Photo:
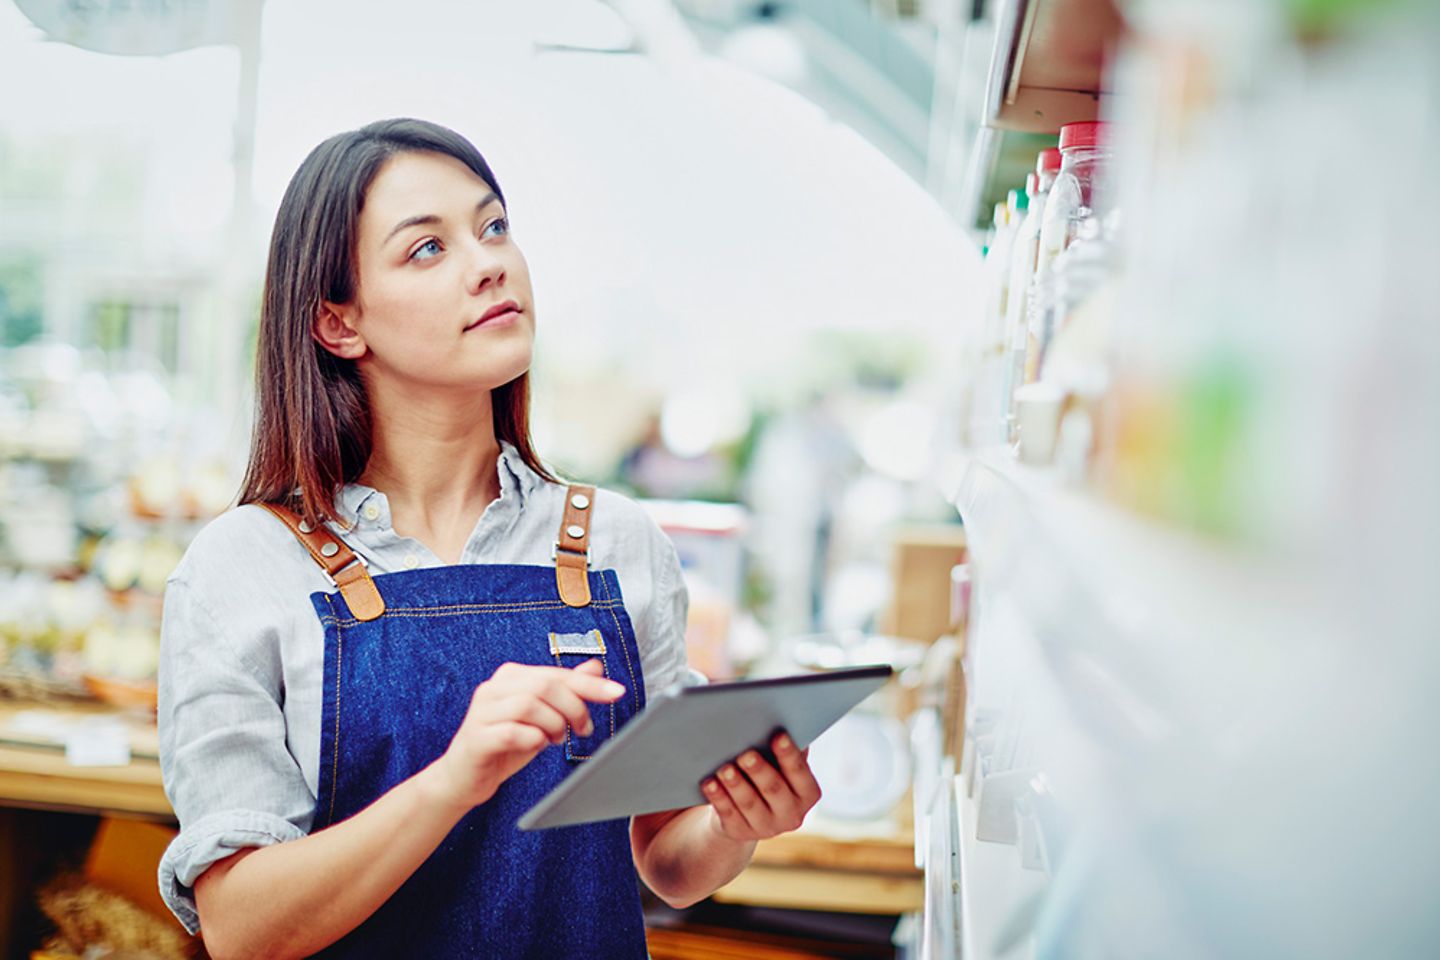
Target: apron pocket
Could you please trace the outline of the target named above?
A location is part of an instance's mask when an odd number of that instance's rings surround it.
[[[597,628],[586,633],[549,633],[550,651],[557,665],[571,670],[590,659],[599,659],[604,667],[604,675],[610,679],[611,673],[604,637]],[[565,748],[567,761],[578,762],[589,759],[614,732],[614,704],[588,703],[594,729],[589,736],[580,736],[572,729],[567,729]]]

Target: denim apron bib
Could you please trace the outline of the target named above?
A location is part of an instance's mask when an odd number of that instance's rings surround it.
[[[518,831],[515,821],[645,705],[639,653],[614,570],[588,570],[588,535],[594,488],[571,487],[555,553],[556,565],[459,565],[370,576],[362,560],[323,527],[312,528],[287,511],[273,508],[340,589],[311,596],[325,636],[320,778],[313,831],[346,820],[443,754],[469,708],[474,689],[505,662],[572,668],[594,657],[603,661],[606,676],[625,685],[627,693],[615,704],[589,704],[595,731],[585,738],[568,729],[564,746],[550,746],[501,786],[490,800],[468,812],[417,871],[363,924],[317,956],[329,958],[644,958],[648,954],[626,819],[532,832]]]

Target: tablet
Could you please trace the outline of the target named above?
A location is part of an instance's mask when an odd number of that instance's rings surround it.
[[[532,830],[605,820],[706,804],[699,783],[752,746],[768,757],[772,734],[785,729],[803,750],[843,715],[885,683],[893,671],[889,666],[871,666],[773,678],[675,688],[656,695],[641,713],[518,820],[520,829]]]

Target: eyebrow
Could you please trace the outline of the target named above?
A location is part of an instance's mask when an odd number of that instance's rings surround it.
[[[382,245],[387,244],[395,235],[412,226],[434,224],[442,222],[442,218],[434,214],[425,214],[407,218],[399,222],[386,237]],[[477,213],[499,199],[496,193],[491,191],[477,203],[475,209]]]

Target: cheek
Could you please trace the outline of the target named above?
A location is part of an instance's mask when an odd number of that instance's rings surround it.
[[[513,251],[513,258],[507,268],[508,281],[512,287],[517,288],[516,292],[522,292],[528,301],[531,292],[530,285],[530,275],[528,262],[517,246]]]

